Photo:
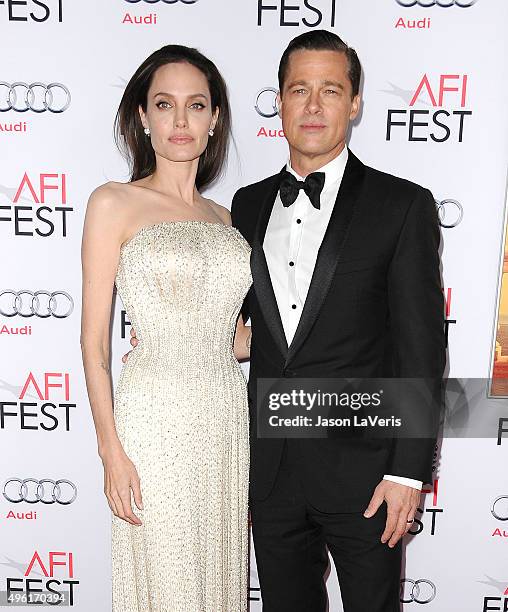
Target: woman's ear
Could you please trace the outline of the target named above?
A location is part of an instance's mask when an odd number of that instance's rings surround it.
[[[146,115],[141,105],[138,106],[138,111],[140,116],[141,122],[144,128],[148,128],[149,127],[146,119]]]
[[[212,115],[211,129],[215,129],[218,119],[220,111],[219,107],[216,107],[216,108],[213,114]]]

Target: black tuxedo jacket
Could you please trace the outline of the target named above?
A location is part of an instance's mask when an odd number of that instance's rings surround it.
[[[233,224],[252,246],[251,263],[253,282],[242,309],[244,317],[250,316],[252,327],[249,388],[251,435],[250,495],[255,501],[269,496],[278,471],[284,440],[258,438],[256,423],[256,382],[259,377],[442,377],[445,365],[444,309],[439,257],[440,232],[434,199],[429,191],[413,183],[378,171],[363,164],[349,151],[348,161],[331,217],[320,248],[307,297],[293,341],[287,345],[262,246],[268,222],[279,187],[280,173],[240,189],[234,197],[231,209]],[[328,512],[364,510],[376,486],[386,473],[430,482],[435,441],[426,439],[351,439],[291,439],[293,454],[297,457],[302,482],[308,499],[318,509]]]

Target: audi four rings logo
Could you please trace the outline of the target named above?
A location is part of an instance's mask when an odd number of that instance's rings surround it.
[[[277,97],[278,89],[271,87],[266,87],[259,91],[256,97],[254,107],[257,113],[264,118],[270,118],[274,117],[278,114]]]
[[[475,4],[477,0],[396,0],[399,5],[406,7],[412,7],[417,5],[421,7],[427,7],[438,6],[448,8],[446,7],[456,6],[462,8],[466,8],[470,7]]]
[[[12,110],[20,113],[30,111],[37,113],[43,113],[47,111],[54,113],[61,113],[69,108],[71,100],[71,95],[69,89],[64,85],[60,83],[50,83],[49,85],[39,82],[35,82],[30,84],[23,82],[15,82],[11,84],[4,81],[0,81],[0,112],[6,112]]]
[[[176,4],[177,2],[181,2],[188,5],[196,3],[199,0],[126,0],[127,2],[132,3],[137,3],[143,1],[149,4],[153,4],[157,3],[161,1],[166,4]]]
[[[0,315],[11,317],[18,315],[25,318],[35,316],[42,318],[47,318],[51,316],[58,318],[66,318],[73,312],[74,304],[72,297],[66,292],[62,291],[58,291],[52,292],[41,290],[33,292],[26,290],[15,291],[11,290],[4,290],[0,292]]]
[[[463,217],[463,207],[457,200],[451,199],[446,199],[441,201],[436,201],[436,205],[438,213],[439,222],[442,228],[452,228],[457,226],[461,221]]]
[[[77,488],[75,484],[68,480],[62,479],[55,481],[47,478],[39,480],[32,478],[21,479],[13,477],[6,481],[3,488],[3,495],[10,503],[19,503],[24,502],[32,504],[40,502],[44,504],[52,504],[57,503],[63,505],[68,505],[75,501],[77,494]]]
[[[414,603],[425,604],[431,602],[436,596],[436,585],[427,579],[422,579],[414,580],[406,578],[401,579],[401,588],[400,603]]]
[[[508,495],[502,495],[497,497],[494,501],[492,505],[491,512],[494,517],[498,520],[503,521],[508,521]]]

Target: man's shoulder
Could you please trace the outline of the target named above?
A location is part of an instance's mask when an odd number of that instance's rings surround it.
[[[261,193],[265,193],[273,188],[278,178],[280,171],[279,172],[259,180],[255,182],[239,188],[236,193],[235,197],[247,198],[252,195],[252,196],[256,196]]]
[[[409,197],[411,199],[428,191],[428,189],[412,181],[390,173],[368,166],[366,166],[366,179],[370,182],[371,186],[379,192],[391,196],[397,196],[405,199]]]

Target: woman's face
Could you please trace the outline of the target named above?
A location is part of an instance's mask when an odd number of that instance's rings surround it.
[[[185,162],[199,158],[206,148],[209,136],[209,130],[214,128],[218,117],[218,109],[212,109],[210,93],[206,77],[200,70],[188,63],[171,63],[158,68],[154,74],[147,96],[147,104],[146,113],[139,107],[141,119],[144,128],[149,127],[151,143],[156,154],[170,161]]]

